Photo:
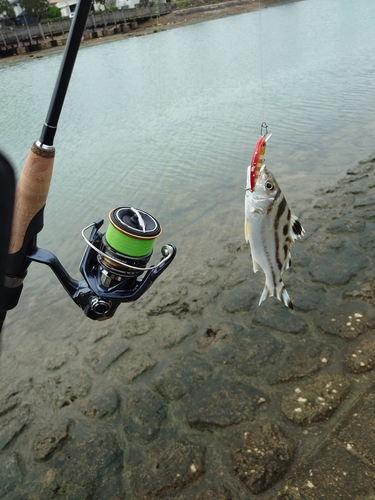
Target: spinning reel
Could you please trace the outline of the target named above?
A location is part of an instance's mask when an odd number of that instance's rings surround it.
[[[83,311],[86,316],[94,320],[104,320],[112,317],[121,303],[135,301],[142,296],[145,292],[170,264],[176,255],[176,247],[170,243],[161,248],[162,258],[158,264],[150,266],[148,264],[152,255],[154,241],[161,233],[161,227],[157,220],[146,212],[130,207],[121,207],[111,211],[109,215],[109,224],[106,234],[99,231],[105,221],[100,217],[83,229],[81,233],[87,245],[80,264],[80,271],[83,277],[81,281],[75,280],[69,275],[55,255],[50,251],[38,248],[34,240],[31,251],[26,256],[26,260],[45,264],[51,268],[68,294]],[[11,282],[12,278],[8,276],[6,279],[8,288],[15,288]],[[91,233],[87,239],[86,232],[91,228]],[[21,284],[18,279],[17,287]]]

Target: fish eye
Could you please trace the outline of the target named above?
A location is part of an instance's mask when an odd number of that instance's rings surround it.
[[[267,181],[265,185],[265,186],[267,190],[272,191],[274,189],[274,185],[273,184],[271,181]]]

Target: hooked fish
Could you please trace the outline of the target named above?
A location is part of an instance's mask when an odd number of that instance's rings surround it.
[[[256,273],[260,266],[264,272],[266,280],[264,289],[260,299],[259,305],[268,297],[275,296],[288,307],[293,309],[293,305],[281,277],[285,270],[291,266],[291,254],[290,247],[297,239],[303,236],[305,232],[297,217],[291,212],[284,195],[274,177],[264,164],[259,168],[259,174],[254,178],[251,171],[252,165],[247,168],[247,182],[245,198],[245,239],[250,245],[254,272]]]

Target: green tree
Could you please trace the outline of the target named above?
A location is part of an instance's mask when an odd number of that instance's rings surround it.
[[[4,17],[8,25],[8,23],[14,18],[15,18],[15,13],[13,8],[9,1],[10,0],[0,0],[0,12]]]
[[[56,6],[54,5],[50,5],[47,10],[46,13],[47,20],[48,19],[57,19],[62,17],[60,9]]]
[[[35,17],[39,20],[43,15],[45,15],[48,10],[49,4],[48,0],[19,0],[19,4],[22,9],[27,16]]]

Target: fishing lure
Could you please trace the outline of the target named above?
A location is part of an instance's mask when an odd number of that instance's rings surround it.
[[[270,132],[269,134],[265,134],[261,136],[256,145],[249,168],[250,172],[249,183],[249,187],[250,191],[253,191],[258,177],[259,175],[260,169],[264,161],[264,157],[266,149],[266,145],[268,140],[272,135]]]

